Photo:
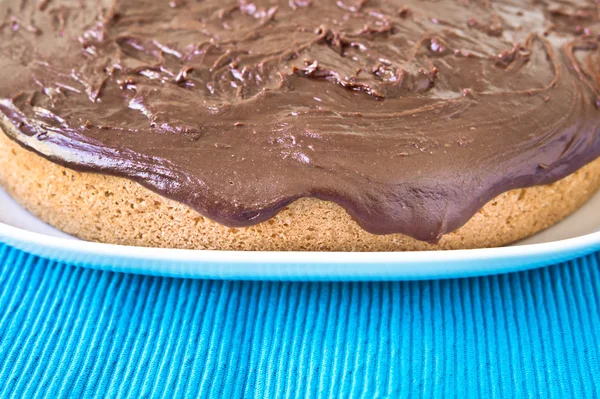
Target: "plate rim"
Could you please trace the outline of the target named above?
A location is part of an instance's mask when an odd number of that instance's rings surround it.
[[[367,252],[270,251],[230,251],[163,248],[132,246],[94,242],[57,237],[24,229],[0,222],[0,238],[4,241],[24,242],[44,248],[68,251],[79,254],[98,254],[132,259],[151,258],[158,261],[203,262],[252,263],[277,264],[285,263],[302,264],[312,263],[329,264],[373,264],[378,263],[413,264],[425,261],[428,263],[462,261],[479,261],[501,256],[505,258],[517,258],[541,255],[548,257],[568,252],[575,252],[600,245],[600,231],[594,232],[576,237],[540,243],[490,248],[427,251]]]

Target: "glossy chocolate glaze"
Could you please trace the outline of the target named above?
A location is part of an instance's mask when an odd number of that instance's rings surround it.
[[[0,122],[8,136],[53,161],[72,168],[130,178],[163,195],[189,205],[201,213],[227,226],[246,226],[264,221],[298,198],[310,196],[339,203],[368,231],[381,234],[398,233],[433,242],[467,222],[486,202],[506,190],[557,181],[600,155],[600,6],[597,0],[528,1],[518,0],[399,0],[258,0],[254,1],[204,0],[4,0],[0,2]]]

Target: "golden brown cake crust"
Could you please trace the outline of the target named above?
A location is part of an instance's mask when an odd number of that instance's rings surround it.
[[[207,219],[185,205],[163,197],[127,179],[91,173],[80,173],[53,163],[19,146],[0,131],[0,184],[23,206],[44,221],[70,234],[86,240],[117,244],[157,247],[197,249],[242,250],[378,251],[403,251],[492,247],[501,246],[527,237],[556,223],[577,209],[600,188],[600,158],[578,171],[551,185],[514,190],[500,195],[486,205],[462,228],[443,237],[437,246],[400,235],[374,235],[362,230],[341,207],[334,203],[310,198],[298,200],[272,219],[262,224],[244,228],[229,228]]]

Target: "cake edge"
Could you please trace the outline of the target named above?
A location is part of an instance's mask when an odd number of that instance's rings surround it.
[[[461,228],[444,236],[438,244],[429,244],[400,234],[374,235],[363,230],[342,207],[332,202],[309,198],[297,200],[267,222],[243,228],[228,228],[205,217],[185,205],[162,196],[128,179],[94,173],[81,173],[51,162],[11,140],[0,129],[0,183],[13,198],[29,211],[45,222],[67,233],[85,240],[115,244],[151,247],[222,250],[307,251],[408,251],[465,249],[502,246],[528,237],[555,224],[582,206],[600,187],[600,158],[553,184],[512,190],[498,196],[488,203]]]

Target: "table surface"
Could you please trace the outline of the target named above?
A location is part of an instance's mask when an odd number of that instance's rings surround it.
[[[414,282],[358,283],[298,283],[202,281],[141,276],[97,271],[51,262],[0,244],[0,397],[166,397],[282,398],[295,397],[367,398],[534,397],[579,398],[600,396],[600,253],[562,264],[527,272],[472,279]]]

